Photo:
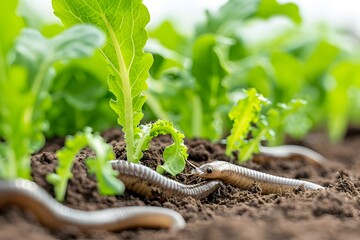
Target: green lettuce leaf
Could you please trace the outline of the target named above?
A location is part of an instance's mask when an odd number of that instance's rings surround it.
[[[229,118],[233,121],[233,125],[230,136],[227,139],[226,154],[230,156],[232,155],[233,151],[241,151],[242,146],[246,142],[248,135],[253,128],[255,124],[259,122],[261,114],[261,110],[264,105],[269,103],[267,99],[265,98],[254,89],[250,89],[245,91],[246,97],[238,101],[238,104],[233,107],[229,113]]]
[[[262,0],[260,3],[256,16],[266,19],[271,17],[275,15],[282,15],[287,17],[294,21],[296,23],[301,23],[301,18],[298,6],[296,4],[292,3],[287,3],[281,4],[276,1],[278,0]]]
[[[244,162],[250,159],[255,153],[259,153],[260,148],[261,144],[261,141],[268,140],[270,140],[275,137],[275,133],[269,125],[267,120],[265,116],[261,114],[260,119],[257,123],[255,128],[251,131],[253,138],[243,140],[241,147],[238,154],[238,159],[240,162]]]
[[[272,146],[281,145],[285,140],[285,135],[289,134],[294,137],[298,137],[302,136],[309,131],[311,125],[307,119],[300,110],[307,102],[301,99],[294,99],[286,104],[282,103],[278,103],[275,107],[273,107],[267,111],[266,116],[269,123],[269,127],[277,133],[273,138],[269,139],[268,145]]]
[[[164,163],[165,164],[157,166],[157,171],[160,173],[167,172],[174,176],[184,170],[186,162],[188,156],[186,147],[183,140],[184,139],[184,135],[174,128],[172,123],[168,121],[164,120],[159,120],[154,123],[141,126],[141,138],[138,140],[137,145],[138,147],[136,153],[139,160],[142,156],[142,151],[148,149],[150,141],[155,137],[161,134],[170,134],[174,142],[170,145],[165,148],[163,153]]]
[[[195,79],[195,99],[193,108],[198,108],[193,112],[197,114],[193,116],[192,136],[198,137],[202,137],[210,139],[218,139],[222,133],[222,119],[219,110],[222,106],[228,104],[227,89],[224,79],[228,73],[218,45],[218,40],[216,36],[212,34],[206,34],[198,38],[195,42],[193,48],[193,57],[192,74]]]
[[[277,15],[281,15],[289,18],[296,23],[300,23],[301,19],[299,9],[296,4],[290,3],[281,4],[274,0],[229,0],[216,12],[206,11],[206,21],[203,23],[197,26],[197,36],[206,33],[216,33],[224,35],[232,34],[235,28],[247,21],[254,18],[262,18],[267,19],[273,16]]]
[[[115,99],[111,102],[111,106],[118,115],[118,123],[123,126],[127,145],[127,157],[129,161],[134,162],[140,161],[134,158],[134,136],[141,131],[138,126],[143,116],[142,107],[146,99],[142,92],[147,89],[146,80],[148,76],[149,69],[153,61],[151,55],[143,52],[144,46],[148,37],[145,27],[149,20],[149,14],[141,0],[118,0],[114,1],[98,0],[52,0],[55,13],[62,21],[65,25],[69,26],[78,23],[90,23],[96,25],[106,33],[107,37],[107,42],[102,50],[104,56],[109,65],[111,73],[109,80],[109,89],[115,95]]]

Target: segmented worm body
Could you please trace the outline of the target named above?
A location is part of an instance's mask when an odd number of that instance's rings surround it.
[[[220,181],[211,181],[203,183],[192,185],[185,185],[174,180],[170,179],[143,165],[138,164],[134,164],[123,160],[114,160],[110,162],[114,170],[118,170],[120,174],[119,174],[118,178],[124,182],[126,188],[141,195],[152,198],[156,196],[169,197],[183,197],[190,196],[196,199],[201,199],[205,198],[211,194],[220,187]]]
[[[272,175],[242,167],[237,165],[222,161],[216,161],[209,163],[205,164],[196,169],[191,172],[203,178],[220,180],[230,185],[244,189],[249,189],[255,182],[262,189],[262,193],[266,194],[273,193],[282,193],[286,191],[290,191],[299,186],[303,185],[307,189],[314,190],[321,189],[325,189],[322,186],[306,181],[282,177]]]
[[[139,206],[107,209],[94,211],[83,211],[70,208],[63,205],[54,200],[49,194],[35,183],[31,181],[22,179],[14,180],[0,180],[0,208],[9,205],[16,205],[28,209],[36,215],[41,223],[51,229],[60,229],[69,225],[78,227],[80,230],[87,231],[93,229],[104,229],[112,231],[117,231],[126,229],[139,227],[154,228],[168,228],[172,230],[177,230],[185,227],[185,221],[179,213],[169,209],[157,207]]]

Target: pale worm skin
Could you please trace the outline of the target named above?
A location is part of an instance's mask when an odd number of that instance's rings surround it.
[[[304,157],[305,161],[315,166],[320,167],[324,165],[327,161],[325,157],[318,153],[308,148],[300,146],[294,145],[282,145],[280,146],[276,146],[270,147],[260,146],[260,153],[273,157],[285,158],[297,155]]]
[[[302,146],[294,145],[282,145],[280,146],[273,146],[269,147],[265,146],[260,146],[259,149],[260,154],[261,154],[276,158],[284,158],[299,155],[297,156],[302,156],[305,160],[307,162],[313,165],[318,167],[322,167],[328,161],[325,157],[313,150]],[[226,139],[223,139],[219,141],[222,145],[227,143]]]
[[[131,163],[123,160],[114,160],[109,162],[111,164],[113,169],[119,171],[119,175],[118,177],[124,184],[127,189],[149,198],[153,198],[158,196],[165,197],[183,197],[190,196],[196,199],[204,199],[218,189],[221,183],[220,181],[212,181],[191,185],[185,185],[176,181],[172,180],[143,165]]]
[[[167,228],[173,231],[185,228],[185,222],[183,218],[180,214],[173,210],[159,207],[139,206],[115,208],[93,211],[83,211],[70,208],[59,203],[44,190],[35,183],[31,181],[22,179],[14,180],[0,180],[0,208],[10,205],[16,205],[31,211],[39,220],[43,225],[51,229],[59,230],[67,226],[74,226],[83,231],[89,231],[95,229],[103,229],[111,231],[118,231],[135,228]]]
[[[272,175],[253,170],[237,165],[222,161],[216,161],[202,165],[198,168],[193,170],[192,173],[200,177],[208,179],[215,179],[220,180],[227,184],[243,189],[247,190],[251,188],[255,182],[262,190],[262,194],[279,193],[283,193],[286,191],[292,191],[293,189],[302,185],[305,189],[310,190],[320,190],[325,188],[321,186],[307,181],[306,181],[282,177]]]

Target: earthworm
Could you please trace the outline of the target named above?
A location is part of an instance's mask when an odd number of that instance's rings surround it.
[[[143,165],[131,163],[127,161],[121,160],[114,160],[109,162],[112,164],[113,169],[119,171],[119,175],[118,178],[124,182],[126,188],[141,195],[151,198],[158,196],[167,197],[183,197],[190,196],[196,199],[201,199],[205,198],[211,194],[218,189],[221,183],[218,181],[212,181],[191,185],[185,185],[176,181],[172,180]]]
[[[325,157],[318,153],[308,148],[300,146],[292,145],[283,145],[281,146],[276,146],[270,147],[260,146],[260,153],[274,157],[279,157],[283,158],[292,156],[296,155],[303,156],[305,160],[306,161],[311,164],[318,167],[323,166],[326,162],[327,161]]]
[[[273,193],[282,193],[286,191],[290,191],[294,188],[303,185],[305,189],[315,190],[320,189],[325,189],[322,186],[306,181],[282,177],[272,175],[253,170],[223,161],[215,161],[210,163],[205,164],[196,169],[192,170],[192,173],[203,178],[210,179],[217,179],[222,181],[235,187],[238,187],[244,189],[249,189],[255,182],[262,189],[262,193],[266,194]]]
[[[262,146],[259,147],[259,153],[273,157],[275,157],[284,158],[292,156],[297,155],[304,157],[304,160],[309,163],[315,166],[320,167],[324,165],[327,161],[325,157],[311,149],[302,146],[292,145],[283,145],[279,146],[274,146],[270,147]],[[226,139],[219,140],[221,144],[226,144]],[[253,159],[256,160],[256,158]]]
[[[143,206],[139,206],[116,208],[93,211],[83,211],[70,208],[63,205],[54,200],[49,194],[35,183],[31,181],[23,179],[18,179],[14,180],[0,180],[0,208],[9,205],[16,205],[29,210],[35,215],[43,225],[51,229],[61,229],[66,226],[75,226],[84,231],[88,231],[94,229],[103,229],[111,231],[117,231],[126,229],[139,227],[154,228],[168,228],[173,231],[184,228],[185,222],[181,215],[175,211],[166,208]]]

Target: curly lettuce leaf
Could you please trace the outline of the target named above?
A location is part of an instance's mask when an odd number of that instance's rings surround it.
[[[230,136],[227,139],[226,154],[230,156],[235,151],[241,150],[242,147],[254,125],[259,122],[261,114],[261,110],[264,105],[269,103],[267,99],[265,98],[254,89],[250,89],[245,91],[246,97],[238,101],[237,105],[234,106],[229,113],[229,118],[233,121],[233,125]]]
[[[69,26],[79,23],[90,23],[96,25],[106,33],[107,37],[107,42],[102,50],[104,56],[109,65],[111,73],[108,83],[110,91],[115,95],[115,99],[111,101],[111,106],[118,115],[118,122],[124,129],[127,146],[127,157],[129,161],[134,162],[140,161],[134,157],[134,136],[141,131],[138,126],[143,116],[142,107],[146,99],[142,92],[147,89],[146,81],[150,67],[153,61],[152,56],[143,52],[143,49],[148,37],[145,27],[150,18],[148,11],[141,0],[117,0],[113,1],[99,0],[52,0],[55,13],[62,21],[65,25]]]
[[[138,147],[136,153],[139,159],[143,156],[142,152],[148,149],[150,141],[155,137],[161,134],[170,134],[174,142],[170,145],[165,148],[163,154],[164,164],[157,166],[157,171],[160,173],[167,172],[174,176],[184,170],[186,162],[188,156],[186,147],[183,140],[184,139],[184,135],[174,128],[173,124],[171,122],[164,120],[159,120],[154,123],[141,126],[141,131],[140,138],[137,143]]]
[[[256,125],[256,126],[252,131],[253,138],[243,140],[240,150],[238,154],[238,159],[240,162],[244,162],[250,159],[255,153],[259,153],[260,147],[261,145],[261,141],[266,140],[270,140],[275,137],[276,134],[270,126],[264,115],[260,115],[260,119]]]

